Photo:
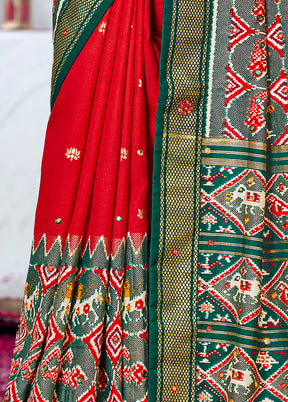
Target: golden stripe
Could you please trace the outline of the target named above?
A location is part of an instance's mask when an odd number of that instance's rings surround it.
[[[277,244],[283,244],[287,243],[288,245],[288,240],[277,240],[273,241],[264,241],[265,244],[274,244],[272,245]]]
[[[267,146],[266,143],[259,142],[253,141],[241,140],[233,139],[233,140],[226,138],[204,138],[203,141],[203,145],[207,145],[226,146],[231,146],[232,148],[239,147],[244,148],[257,149],[265,151],[267,150]]]
[[[288,152],[288,145],[279,145],[275,146],[272,146],[271,148],[271,152],[274,153],[282,153],[286,152],[284,153]]]
[[[263,242],[263,238],[259,238],[251,237],[244,235],[238,235],[233,233],[233,238],[241,238],[253,241]],[[227,233],[223,233],[215,232],[214,234],[213,232],[213,237],[227,237]],[[211,238],[211,232],[202,232],[201,231],[200,236],[210,236]]]
[[[242,244],[232,243],[225,242],[221,242],[215,241],[215,246],[220,245],[230,246],[237,247],[242,246]],[[245,248],[247,248],[253,250],[261,250],[264,248],[260,247],[247,245],[245,243]],[[202,245],[207,245],[207,241],[200,241],[199,243]]]
[[[216,149],[210,151],[213,153],[217,153],[219,154],[223,152],[224,154],[225,152],[225,156],[228,155],[234,155],[249,156],[257,158],[266,160],[267,156],[265,155],[258,154],[246,152],[244,151],[232,151],[234,150],[228,151],[227,150],[223,151]],[[204,149],[202,152],[203,154],[207,154]],[[221,158],[221,160],[225,160],[225,158]]]
[[[275,166],[271,165],[270,168],[270,170],[272,174],[275,173],[287,173],[288,171],[288,164],[286,165]]]
[[[284,333],[288,333],[286,329],[279,330],[278,328],[273,330],[274,329],[268,329],[262,328],[264,329],[258,329],[254,327],[250,327],[245,325],[245,327],[242,326],[244,325],[238,324],[234,324],[229,322],[225,322],[225,326],[229,326],[235,328],[249,330],[260,333],[267,332],[267,334],[275,333],[279,333],[283,332]],[[198,321],[199,324],[205,325],[209,324],[210,325],[222,325],[223,327],[223,322],[216,322],[202,321]],[[288,335],[287,338],[288,340]]]
[[[274,161],[277,162],[275,161],[279,162],[283,161],[287,161],[287,156],[283,156],[285,157],[273,157],[273,163]]]
[[[203,158],[202,160],[202,164],[205,165],[212,165],[229,166],[233,166],[247,168],[257,170],[266,170],[266,163],[250,161],[246,160],[234,159],[228,159],[222,158],[224,159],[214,158]]]
[[[185,139],[194,140],[195,142],[196,138],[195,135],[183,134],[172,133],[168,133],[168,137],[170,138]],[[163,132],[163,136],[166,137],[167,135],[166,131],[164,134]]]
[[[259,347],[255,345],[249,345],[242,342],[244,341],[238,342],[237,342],[230,340],[220,339],[204,338],[198,337],[198,341],[203,342],[212,342],[225,344],[229,344],[237,346],[241,348],[246,348],[256,350],[263,350],[263,347]],[[276,346],[278,347],[271,347],[271,344],[266,346],[269,350],[274,351],[284,350],[288,350],[288,346],[286,347]]]
[[[255,255],[246,253],[244,252],[237,252],[229,250],[230,251],[222,250],[214,250],[208,249],[210,250],[204,249],[206,250],[201,249],[201,253],[221,254],[231,255],[242,256],[257,259],[262,259],[262,257],[260,256]]]
[[[282,249],[274,250],[276,249],[270,250],[265,250],[267,249],[263,250],[266,252],[264,253],[269,253],[271,254],[276,253],[280,253],[278,252],[285,253],[283,252],[287,253],[288,251],[288,249]]]
[[[249,339],[252,341],[256,341],[260,343],[264,343],[264,339],[266,338],[259,338],[247,335],[246,333],[245,335],[234,333],[236,332],[213,330],[213,334],[222,335],[230,335],[234,337],[239,337],[241,338],[246,337],[244,338]],[[277,342],[286,341],[288,340],[288,337],[284,338],[273,339],[269,338],[270,342],[269,344],[273,342]],[[198,329],[198,333],[207,333],[207,331],[203,329]]]

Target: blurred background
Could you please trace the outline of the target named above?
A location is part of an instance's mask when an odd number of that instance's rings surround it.
[[[35,210],[37,201],[40,177],[40,172],[45,133],[50,111],[50,87],[52,63],[52,1],[34,0],[0,0],[0,148],[1,152],[0,165],[0,401],[3,396],[8,377],[13,346],[22,301],[32,242]]]

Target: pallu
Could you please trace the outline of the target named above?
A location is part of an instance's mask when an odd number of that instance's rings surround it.
[[[46,135],[30,263],[8,386],[4,401],[24,402],[146,402],[288,402],[288,94],[287,71],[288,8],[286,0],[128,0],[55,0],[54,5],[54,57],[51,98],[51,113]]]

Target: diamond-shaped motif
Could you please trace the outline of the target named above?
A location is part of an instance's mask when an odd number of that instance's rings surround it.
[[[257,33],[254,29],[250,28],[248,24],[238,15],[235,8],[232,8],[231,12],[232,16],[232,24],[231,33],[229,37],[230,41],[230,50],[233,51],[233,48],[237,45],[243,42],[247,39],[248,39],[250,35]]]
[[[248,169],[246,169],[231,180],[222,185],[209,195],[202,190],[203,199],[202,206],[203,208],[205,204],[204,201],[214,207],[219,212],[223,214],[243,233],[253,235],[262,230],[264,226],[265,189],[266,182],[264,177],[259,171]],[[243,219],[244,214],[249,217],[249,220],[245,221]],[[248,185],[249,179],[250,181],[253,176],[253,185]]]
[[[118,312],[117,315],[115,319],[109,326],[107,330],[106,337],[106,344],[107,352],[112,361],[114,369],[119,359],[122,354],[122,328]]]
[[[78,400],[78,402],[96,402],[96,396],[95,383],[92,383],[92,385],[90,389],[81,396]]]
[[[28,333],[27,326],[26,324],[24,311],[22,311],[21,314],[19,323],[16,335],[15,343],[15,347],[18,347],[21,343],[27,337]]]
[[[115,385],[115,382],[113,382],[112,388],[108,399],[107,402],[123,402],[123,401],[122,397],[120,393],[117,389]]]
[[[270,281],[262,288],[261,295],[261,300],[264,305],[270,308],[275,312],[286,322],[288,323],[288,287],[287,283],[288,275],[288,263],[284,262],[278,271]],[[278,296],[275,298],[271,297],[271,294],[276,291]]]
[[[48,289],[50,289],[57,283],[59,274],[59,270],[55,266],[51,265],[48,266],[44,264],[40,265],[35,265],[35,268],[37,272],[38,272],[42,287],[42,293],[44,296]]]
[[[282,28],[280,15],[277,15],[275,20],[273,24],[269,27],[266,33],[266,35],[267,45],[276,50],[281,58],[283,58],[284,54],[284,36]]]
[[[260,297],[261,283],[261,278],[262,278],[260,269],[253,263],[251,259],[242,257],[234,264],[229,268],[206,283],[203,279],[199,279],[199,295],[206,291],[228,309],[234,318],[236,322],[244,324],[257,317],[261,309]]]
[[[287,113],[288,109],[288,90],[287,77],[285,71],[282,69],[279,76],[271,85],[269,89],[269,96],[284,109],[285,113]]]
[[[229,138],[234,139],[244,140],[244,136],[236,129],[233,127],[232,126],[230,121],[227,117],[225,120],[225,128],[223,132],[222,131],[222,135]]]
[[[227,76],[228,82],[226,86],[225,97],[225,99],[227,106],[233,101],[238,98],[242,95],[247,91],[253,88],[254,88],[254,86],[247,83],[242,76],[234,71],[231,64],[229,64],[227,70]]]
[[[284,132],[277,138],[274,144],[275,145],[287,145],[288,143],[288,125],[286,125]]]
[[[88,336],[84,337],[83,338],[83,342],[86,343],[91,353],[95,360],[95,364],[97,368],[99,363],[102,343],[103,322],[101,322]]]
[[[18,395],[16,386],[15,381],[10,381],[12,382],[8,383],[5,395],[4,400],[3,402],[10,401],[21,402],[17,395]]]
[[[287,223],[288,217],[287,189],[288,185],[288,178],[286,174],[273,174],[267,184],[266,193],[266,204],[265,223],[266,229],[265,227],[264,235],[266,239],[270,239],[272,236],[276,236],[281,239],[287,239],[288,235],[288,227]]]
[[[118,295],[119,300],[122,292],[124,276],[124,268],[122,269],[118,269],[112,268],[110,271],[109,276],[109,280],[110,284],[116,291]]]
[[[35,349],[39,347],[43,344],[46,337],[46,329],[40,316],[40,312],[38,312],[38,313],[35,320],[33,328],[31,332],[32,342],[30,350],[31,350]]]
[[[45,351],[52,345],[57,342],[65,336],[63,334],[58,328],[54,317],[52,313],[50,316],[50,317],[46,344]]]
[[[49,402],[48,400],[44,398],[40,390],[37,382],[35,382],[33,386],[32,391],[27,402]]]
[[[229,348],[230,350],[225,357],[224,355],[218,364],[212,365],[210,361],[208,361],[208,369],[206,372],[202,367],[198,369],[198,382],[201,386],[202,382],[207,381],[211,388],[218,391],[224,400],[229,400],[226,395],[237,395],[237,402],[252,402],[259,390],[257,387],[255,390],[255,382],[261,382],[261,378],[259,374],[255,363],[247,353],[241,348]],[[215,347],[221,347],[220,344]],[[258,387],[262,390],[264,388]]]

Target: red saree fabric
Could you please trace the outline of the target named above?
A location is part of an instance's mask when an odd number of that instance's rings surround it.
[[[92,237],[103,236],[108,239],[107,248],[111,249],[111,238],[120,239],[128,233],[147,233],[147,219],[137,219],[138,208],[146,210],[148,181],[152,170],[153,146],[157,103],[159,87],[158,83],[160,50],[150,33],[150,15],[148,2],[136,2],[123,3],[116,1],[107,12],[71,68],[54,105],[48,126],[42,168],[42,177],[35,224],[35,235],[60,236],[65,239],[69,235]],[[80,151],[79,161],[65,156],[66,150],[73,147]],[[119,214],[122,218],[122,224],[116,224],[114,219]],[[55,225],[56,217],[61,217],[61,224]],[[125,159],[130,154],[132,159]]]
[[[72,66],[62,86],[52,110],[47,130],[41,172],[41,181],[35,223],[33,247],[25,291],[24,304],[17,336],[9,382],[4,401],[116,401],[125,400],[133,402],[147,400],[147,243],[148,223],[151,219],[151,181],[155,125],[159,86],[159,63],[161,39],[162,2],[156,3],[151,8],[148,0],[116,0],[103,17]]]

